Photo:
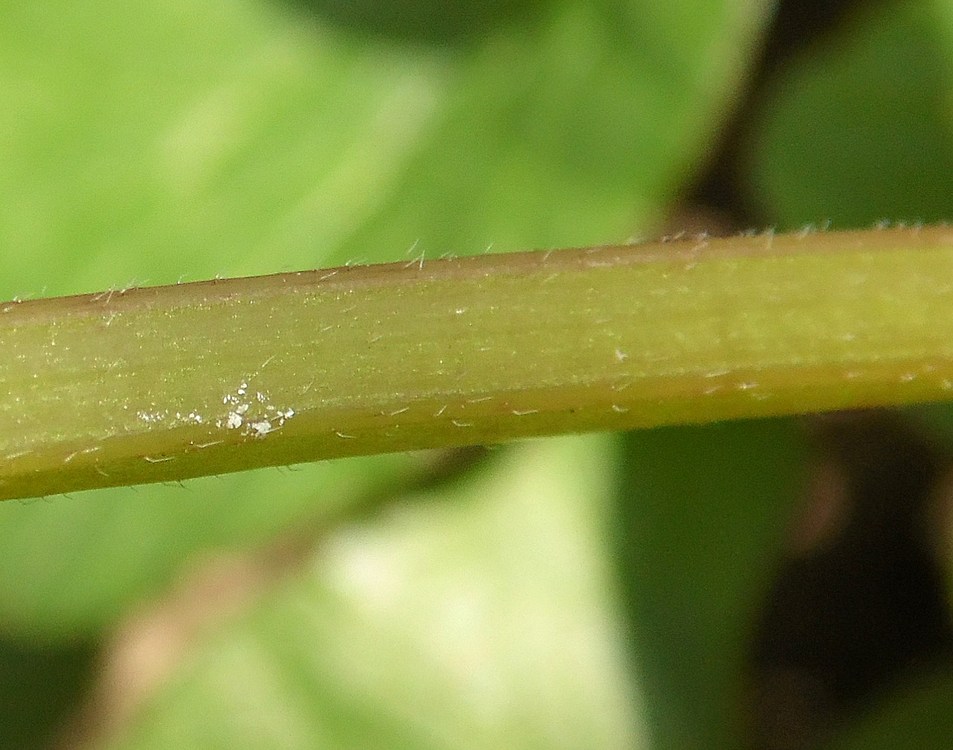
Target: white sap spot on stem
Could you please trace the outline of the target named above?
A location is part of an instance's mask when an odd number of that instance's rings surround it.
[[[229,409],[224,417],[213,422],[219,429],[240,430],[243,435],[259,439],[283,427],[287,421],[295,417],[295,411],[292,407],[275,406],[267,390],[253,387],[252,383],[258,374],[257,372],[250,377],[241,381],[235,391],[223,395],[222,402]],[[268,365],[275,357],[269,357],[262,364],[260,369]]]
[[[252,435],[257,438],[262,438],[264,437],[273,430],[272,423],[266,419],[258,422],[252,422],[249,426],[252,431]]]
[[[154,410],[150,411],[140,410],[135,413],[139,420],[150,425],[166,423],[168,427],[177,427],[185,425],[200,425],[205,423],[205,418],[198,412],[194,410],[187,413],[177,411],[173,414],[166,410]]]

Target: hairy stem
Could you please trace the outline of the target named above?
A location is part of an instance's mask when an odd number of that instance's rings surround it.
[[[97,295],[0,303],[0,498],[27,497],[95,487],[150,482],[351,455],[481,443],[568,432],[611,430],[953,398],[953,229],[928,228],[713,239],[466,258],[359,267],[106,292]]]

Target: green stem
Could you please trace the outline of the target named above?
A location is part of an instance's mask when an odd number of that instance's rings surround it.
[[[703,240],[506,255],[360,267],[107,292],[95,295],[0,304],[0,498],[33,496],[103,486],[161,481],[342,456],[502,441],[521,437],[953,399],[953,229],[929,228]]]

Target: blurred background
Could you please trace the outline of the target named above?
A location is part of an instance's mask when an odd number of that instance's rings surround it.
[[[948,407],[932,406],[897,412],[869,412],[531,441],[499,448],[378,457],[2,504],[0,520],[0,748],[807,748],[948,747],[953,725],[949,539],[953,424]],[[174,0],[25,4],[0,2],[0,300],[335,265],[622,242],[685,232],[794,231],[947,221],[953,214],[953,4],[948,0],[680,0],[666,5],[638,0],[222,0],[200,5]]]

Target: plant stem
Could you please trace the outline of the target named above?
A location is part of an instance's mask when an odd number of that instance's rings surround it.
[[[953,399],[953,228],[926,228],[709,239],[390,264],[106,292],[101,294],[0,304],[0,498],[35,496],[95,487],[160,481],[351,455],[495,442],[523,437]]]

